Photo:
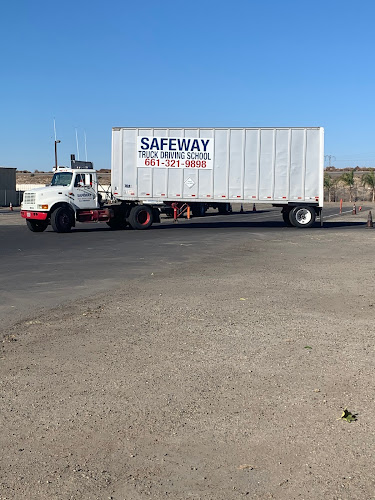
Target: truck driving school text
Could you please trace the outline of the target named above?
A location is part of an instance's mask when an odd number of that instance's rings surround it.
[[[213,169],[213,158],[214,140],[211,138],[185,138],[163,137],[155,137],[137,136],[137,167],[153,167],[176,168]]]

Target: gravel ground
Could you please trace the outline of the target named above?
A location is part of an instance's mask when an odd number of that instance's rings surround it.
[[[232,255],[219,251],[211,257],[179,268],[124,283],[123,288],[95,298],[91,302],[66,305],[23,322],[4,332],[0,357],[1,419],[0,499],[98,499],[133,500],[149,498],[228,500],[245,498],[367,500],[375,498],[374,456],[374,287],[373,254],[375,230],[292,230],[275,239],[252,238],[233,247]],[[352,424],[339,419],[345,406],[358,417]]]

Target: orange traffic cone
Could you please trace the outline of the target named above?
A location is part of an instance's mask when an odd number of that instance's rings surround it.
[[[12,210],[13,212],[13,206],[11,202],[9,206],[11,212]]]
[[[253,207],[253,212],[256,212],[256,207],[254,202]]]
[[[373,226],[372,214],[371,211],[369,211],[367,223],[366,227],[372,228]]]
[[[356,213],[356,206],[354,202],[352,213],[354,216]]]

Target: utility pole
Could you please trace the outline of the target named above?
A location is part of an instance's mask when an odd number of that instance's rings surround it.
[[[335,161],[336,159],[336,157],[332,155],[325,155],[324,159],[327,160],[328,158],[329,165],[327,166],[331,167],[331,161]]]
[[[54,137],[55,139],[54,143],[55,153],[55,169],[57,170],[58,163],[57,160],[57,144],[61,142],[60,140],[57,140],[56,132],[56,128],[55,117],[54,119]]]
[[[55,140],[55,169],[57,170],[58,165],[57,158],[57,144],[61,142],[60,140]]]

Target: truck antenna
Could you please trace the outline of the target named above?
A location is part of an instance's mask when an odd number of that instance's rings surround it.
[[[78,161],[80,156],[79,154],[79,150],[78,137],[77,128],[75,128],[76,139],[77,153]]]
[[[85,159],[87,163],[87,142],[86,133],[84,130],[85,149]]]

